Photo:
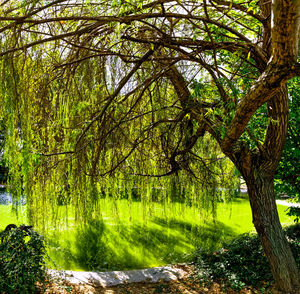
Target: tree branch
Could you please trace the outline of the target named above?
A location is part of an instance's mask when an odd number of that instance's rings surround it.
[[[266,70],[252,87],[248,93],[240,103],[237,109],[231,124],[226,134],[221,143],[221,147],[223,151],[226,154],[230,153],[233,146],[242,134],[244,131],[250,119],[256,110],[264,103],[276,95],[277,91],[284,85],[287,80],[297,75],[296,73],[290,71],[290,66],[286,65],[284,66],[278,66],[270,63]]]
[[[147,51],[145,55],[139,60],[132,69],[120,82],[117,88],[112,95],[110,95],[107,99],[107,101],[102,109],[99,114],[95,116],[83,131],[76,141],[76,145],[78,145],[81,140],[86,133],[95,122],[101,119],[108,108],[115,98],[120,92],[121,90],[126,84],[133,75],[148,58],[153,54],[156,49],[156,48],[153,50],[151,49]]]

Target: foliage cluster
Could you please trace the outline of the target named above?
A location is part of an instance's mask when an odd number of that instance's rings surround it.
[[[37,291],[36,282],[44,283],[46,277],[45,264],[46,249],[43,238],[36,232],[30,229],[28,230],[24,230],[21,225],[19,228],[13,228],[10,230],[5,230],[0,233],[1,240],[0,245],[0,293],[21,293],[25,294],[30,293],[34,293]]]
[[[244,234],[230,243],[224,244],[223,248],[213,253],[201,248],[196,251],[195,256],[195,262],[197,269],[198,277],[204,282],[215,280],[220,280],[226,285],[231,287],[236,290],[240,290],[247,286],[261,287],[264,284],[271,284],[273,279],[270,267],[257,235]],[[285,232],[298,266],[300,265],[300,224],[296,224],[286,228]]]

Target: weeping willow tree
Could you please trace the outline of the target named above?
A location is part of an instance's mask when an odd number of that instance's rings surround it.
[[[185,1],[160,0],[156,1],[68,1],[58,0],[50,3],[43,1],[4,1],[1,5],[1,79],[3,99],[2,116],[7,125],[7,153],[16,194],[25,188],[33,220],[43,213],[43,207],[53,207],[54,202],[71,203],[78,208],[79,216],[87,213],[96,202],[97,195],[121,195],[137,187],[149,191],[154,187],[178,184],[184,192],[195,191],[187,197],[214,198],[217,185],[232,186],[232,169],[223,158],[221,151],[230,159],[246,181],[253,215],[253,221],[270,264],[277,287],[281,292],[290,293],[299,291],[299,270],[281,228],[276,207],[273,184],[275,171],[281,156],[288,123],[288,98],[285,82],[300,73],[298,54],[300,2],[281,0],[252,2],[215,0]]]

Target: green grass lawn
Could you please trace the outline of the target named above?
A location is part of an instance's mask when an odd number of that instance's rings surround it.
[[[253,230],[250,206],[248,201],[244,199],[238,199],[229,204],[219,203],[217,209],[215,219],[209,213],[187,205],[183,203],[171,202],[164,204],[154,203],[150,206],[144,206],[139,202],[130,202],[126,200],[113,201],[109,199],[100,199],[98,217],[94,218],[88,225],[75,224],[73,212],[69,213],[68,226],[63,222],[56,227],[48,230],[45,236],[48,242],[49,254],[59,268],[77,270],[118,270],[144,268],[163,265],[174,262],[182,262],[188,260],[196,247],[203,247],[210,250],[219,249],[223,241],[228,241],[240,234]],[[0,229],[4,229],[8,223],[26,224],[25,207],[20,211],[18,220],[10,211],[10,205],[0,205]],[[282,224],[289,224],[293,222],[284,212],[285,206],[277,205]],[[66,210],[62,206],[57,213],[64,215]],[[49,267],[54,267],[50,262]]]

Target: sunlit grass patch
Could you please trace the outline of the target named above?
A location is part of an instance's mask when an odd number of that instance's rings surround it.
[[[200,247],[210,250],[216,250],[221,247],[223,242],[231,240],[239,234],[253,230],[249,201],[245,199],[238,199],[228,204],[219,202],[214,219],[210,213],[180,202],[152,203],[145,205],[138,201],[118,200],[114,201],[108,198],[99,200],[99,208],[91,219],[88,224],[75,223],[74,211],[70,208],[68,209],[68,227],[63,220],[45,232],[50,256],[60,268],[76,270],[118,270],[144,268],[163,265],[174,262],[182,262],[188,260],[195,249]],[[4,228],[8,223],[26,223],[24,214],[18,221],[9,211],[11,206],[1,205],[0,210],[1,219],[0,227]],[[285,207],[278,205],[279,214],[283,223],[292,223],[291,219],[284,213]],[[66,213],[66,207],[60,206],[57,213],[62,216]],[[49,268],[54,266],[49,263]]]
[[[24,224],[27,223],[26,206],[19,205],[21,206],[18,207],[18,211],[17,215],[13,209],[12,205],[0,205],[0,231],[4,229],[7,225],[12,223],[18,225]]]

